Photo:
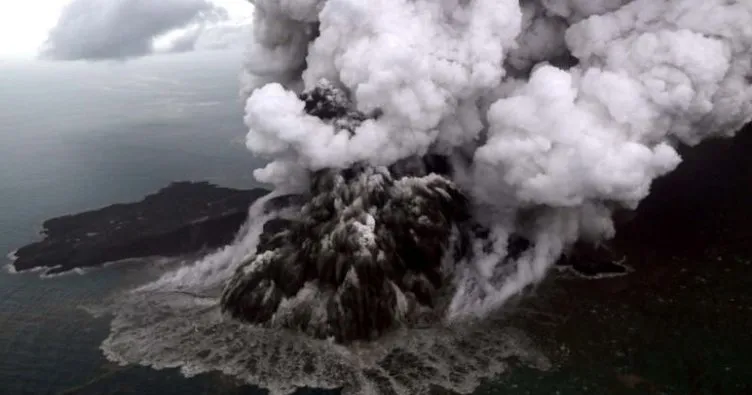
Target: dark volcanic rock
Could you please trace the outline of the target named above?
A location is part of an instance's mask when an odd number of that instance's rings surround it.
[[[463,232],[470,220],[469,204],[466,197],[448,176],[452,170],[449,159],[438,155],[408,157],[387,167],[355,162],[347,168],[325,168],[310,172],[308,190],[302,195],[289,195],[269,200],[267,209],[293,208],[287,217],[269,221],[260,237],[256,253],[240,265],[224,289],[221,302],[222,310],[238,320],[270,327],[283,327],[301,331],[318,338],[332,338],[340,342],[374,338],[400,324],[420,321],[439,304],[450,271],[445,268],[444,255],[454,252],[454,236]],[[358,112],[343,91],[323,80],[312,90],[301,95],[307,113],[329,123],[334,130],[354,133],[355,127],[370,116]]]
[[[469,219],[466,199],[451,181],[434,173],[425,176],[419,166],[409,166],[407,175],[381,167],[355,165],[349,169],[320,171],[312,176],[308,200],[297,214],[288,219],[280,218],[266,223],[255,254],[239,266],[222,295],[222,310],[239,320],[271,327],[279,326],[299,330],[317,338],[334,338],[338,343],[374,338],[400,324],[419,320],[438,304],[447,273],[442,270],[443,257],[452,247],[451,235]]]
[[[112,205],[96,210],[51,219],[44,222],[43,227],[44,240],[21,247],[16,253],[15,269],[21,271],[36,268],[50,268],[48,273],[58,273],[81,267],[87,267],[118,260],[158,255],[165,256],[196,252],[206,248],[215,248],[229,243],[247,218],[248,209],[251,203],[269,192],[263,189],[241,190],[220,187],[204,182],[176,182],[145,198],[140,202]]]

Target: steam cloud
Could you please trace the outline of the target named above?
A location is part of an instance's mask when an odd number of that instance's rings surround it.
[[[708,137],[730,136],[752,118],[752,2],[719,0],[633,1],[377,0],[365,2],[342,0],[275,1],[258,0],[243,90],[248,96],[245,119],[248,129],[247,146],[254,154],[269,156],[273,161],[254,175],[282,189],[304,190],[316,172],[329,169],[346,169],[355,165],[388,166],[406,158],[440,154],[452,163],[451,181],[469,198],[474,219],[489,231],[484,240],[477,240],[474,254],[454,263],[454,296],[447,310],[448,317],[486,314],[532,283],[539,281],[562,253],[577,240],[596,242],[615,235],[611,214],[616,207],[634,209],[649,192],[651,181],[673,170],[681,160],[674,148],[679,144],[696,144]],[[324,80],[347,93],[357,112],[378,114],[345,131],[307,111],[302,93],[316,89]],[[523,236],[532,245],[510,261],[508,246],[512,236]]]
[[[615,235],[611,212],[620,208],[634,209],[649,192],[652,181],[674,169],[681,160],[675,149],[679,144],[696,144],[706,138],[731,136],[752,117],[752,2],[719,0],[369,0],[257,0],[242,89],[246,97],[247,148],[272,160],[254,176],[277,187],[274,193],[252,206],[249,222],[232,245],[123,295],[114,302],[110,336],[101,345],[106,357],[115,362],[179,368],[187,375],[216,370],[285,395],[299,387],[340,388],[347,394],[425,394],[437,386],[461,393],[471,393],[482,380],[502,373],[511,357],[543,370],[550,365],[526,337],[489,313],[544,276],[557,259],[576,241],[595,243]],[[346,346],[297,335],[293,329],[354,344]],[[279,199],[295,203],[292,210],[275,208]],[[380,335],[378,343],[356,341]],[[435,325],[442,318],[453,325]]]

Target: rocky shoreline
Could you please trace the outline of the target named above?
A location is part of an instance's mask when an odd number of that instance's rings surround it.
[[[45,270],[45,274],[56,274],[79,268],[91,267],[114,261],[158,255],[171,256],[197,252],[206,249],[217,248],[229,243],[246,220],[250,204],[270,191],[261,188],[242,190],[221,187],[205,182],[175,182],[138,202],[112,205],[91,211],[49,219],[43,223],[42,240],[24,246],[13,252],[12,270],[19,272],[33,270]]]

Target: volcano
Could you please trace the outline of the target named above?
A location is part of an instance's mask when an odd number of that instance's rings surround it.
[[[450,178],[451,168],[448,158],[436,155],[407,158],[389,166],[374,166],[359,162],[345,169],[326,168],[311,173],[309,187],[303,197],[300,211],[265,231],[255,254],[240,266],[222,294],[222,308],[234,317],[251,323],[294,328],[316,337],[346,341],[374,338],[401,322],[416,322],[440,315],[440,306],[448,300],[440,297],[450,283],[453,262],[467,252],[467,233],[471,228],[469,205],[466,196]],[[302,95],[308,113],[328,122],[345,133],[352,133],[350,127],[368,117],[354,110],[343,92],[324,82],[311,91]]]

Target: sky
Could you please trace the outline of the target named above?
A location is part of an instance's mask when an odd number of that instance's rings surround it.
[[[46,40],[50,31],[58,22],[63,12],[64,8],[74,2],[84,3],[86,9],[92,9],[91,4],[139,3],[144,0],[39,0],[7,1],[0,1],[0,59],[10,59],[17,58],[26,59],[38,57],[40,48]],[[175,2],[200,2],[205,1],[210,3],[218,8],[226,10],[230,21],[238,24],[252,16],[253,6],[245,0],[171,0]],[[162,0],[144,3],[159,4]]]

